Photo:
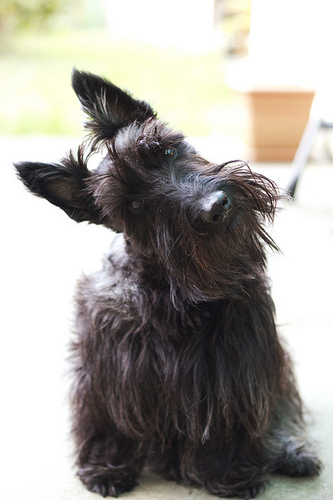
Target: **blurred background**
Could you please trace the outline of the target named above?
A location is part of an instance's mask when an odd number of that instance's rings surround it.
[[[0,0],[0,106],[1,236],[0,394],[2,408],[0,414],[1,470],[0,499],[13,500],[91,500],[97,496],[84,489],[73,471],[69,428],[67,358],[72,325],[74,285],[81,273],[98,269],[102,255],[108,248],[112,234],[104,228],[75,223],[56,207],[29,194],[15,176],[13,162],[22,160],[54,162],[79,143],[84,133],[82,112],[70,84],[72,67],[100,74],[128,89],[138,98],[148,100],[163,119],[184,132],[207,159],[220,163],[238,158],[248,161],[253,170],[262,172],[285,188],[290,180],[292,163],[309,119],[333,124],[332,102],[333,2],[327,0],[170,0]],[[332,126],[318,128],[307,143],[309,153],[294,200],[281,211],[270,231],[284,254],[269,255],[268,270],[272,280],[279,330],[287,340],[296,363],[296,373],[305,403],[312,411],[311,435],[317,440],[325,469],[320,479],[308,481],[275,477],[260,498],[270,500],[333,499],[333,316],[332,312],[333,196]],[[136,500],[180,498],[207,500],[211,497],[198,490],[191,490],[146,474],[130,498]]]
[[[307,121],[315,90],[331,84],[330,65],[332,4],[325,0],[312,1],[230,0],[195,0],[171,0],[167,2],[123,0],[1,0],[0,10],[0,134],[58,135],[67,136],[81,135],[81,113],[70,86],[70,74],[73,67],[104,75],[119,85],[128,88],[138,97],[149,100],[163,118],[190,136],[228,138],[228,145],[247,146],[247,159],[288,161],[292,159]],[[267,129],[273,130],[267,139]],[[284,131],[289,122],[290,130]]]
[[[225,83],[226,62],[229,57],[245,55],[247,51],[250,17],[250,0],[199,0],[194,4],[188,0],[161,2],[150,0],[134,1],[126,0],[2,0],[0,7],[0,134],[45,134],[76,135],[81,133],[81,113],[70,86],[70,76],[73,66],[106,76],[119,85],[129,89],[140,98],[148,99],[164,118],[189,135],[204,136],[222,131],[236,135],[242,120],[238,118],[239,109],[237,99]]]

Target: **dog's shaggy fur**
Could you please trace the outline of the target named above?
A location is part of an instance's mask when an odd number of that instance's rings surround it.
[[[295,476],[309,476],[319,474],[320,464],[304,432],[301,401],[296,388],[289,357],[279,341],[274,320],[274,308],[265,276],[265,246],[277,248],[263,226],[265,221],[272,221],[279,198],[277,187],[263,175],[252,173],[248,166],[239,162],[212,164],[202,158],[183,136],[167,127],[146,102],[139,101],[104,79],[87,73],[73,71],[73,87],[89,119],[90,141],[75,154],[71,153],[58,164],[20,163],[16,167],[22,180],[31,191],[63,209],[74,220],[102,224],[118,233],[100,271],[80,281],[77,297],[76,339],[73,343],[74,379],[72,390],[73,425],[79,477],[88,489],[104,496],[115,496],[132,489],[143,466],[147,464],[164,477],[189,485],[197,485],[220,497],[237,496],[247,499],[255,496],[271,471]],[[101,146],[105,147],[105,158],[96,170],[87,170],[88,156]]]

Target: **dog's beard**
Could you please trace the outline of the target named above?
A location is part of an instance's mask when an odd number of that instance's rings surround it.
[[[220,234],[207,233],[200,234],[183,231],[175,240],[172,248],[159,245],[158,259],[165,270],[171,287],[171,296],[181,295],[180,297],[194,303],[202,301],[224,298],[235,298],[239,299],[247,295],[251,281],[257,278],[265,266],[266,259],[262,244],[259,239],[258,235],[252,235],[248,237],[246,242],[237,241],[237,238],[231,238],[224,232]]]
[[[265,220],[273,220],[277,202],[280,197],[275,185],[265,177],[251,172],[248,168],[238,167],[223,173],[226,192],[232,193],[233,201],[233,208],[222,224],[206,226],[193,218],[182,215],[175,219],[175,214],[170,214],[170,218],[161,215],[156,223],[160,230],[157,235],[155,255],[166,272],[170,286],[171,297],[175,303],[176,296],[194,303],[225,298],[247,299],[250,292],[252,282],[262,275],[266,262],[266,246],[279,250],[264,228]],[[214,177],[214,182],[221,183],[221,176]]]

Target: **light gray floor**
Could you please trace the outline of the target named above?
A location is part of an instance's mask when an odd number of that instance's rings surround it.
[[[11,164],[14,160],[57,160],[73,142],[69,139],[18,139],[0,138],[2,183],[1,188],[1,308],[2,330],[0,338],[0,379],[1,387],[0,440],[1,500],[91,500],[98,497],[85,490],[76,477],[72,465],[66,397],[68,383],[66,377],[66,348],[69,337],[72,308],[71,300],[76,280],[84,269],[87,273],[98,266],[102,254],[108,247],[110,234],[102,228],[76,224],[58,209],[28,194],[16,179]],[[285,255],[270,256],[269,271],[273,281],[273,290],[281,332],[288,342],[293,353],[301,392],[312,413],[313,420],[309,427],[310,434],[317,440],[325,469],[319,479],[295,479],[272,477],[271,483],[259,498],[268,500],[295,499],[333,499],[333,358],[332,354],[333,340],[333,165],[318,161],[308,165],[300,182],[296,200],[280,213],[271,231]],[[182,487],[145,472],[138,487],[131,493],[122,496],[133,500],[202,499],[213,498],[199,490]],[[288,165],[252,165],[253,169],[262,171],[284,186],[288,178]],[[225,153],[226,149],[215,139],[199,142],[202,150],[209,149],[211,159],[220,162],[230,159]]]

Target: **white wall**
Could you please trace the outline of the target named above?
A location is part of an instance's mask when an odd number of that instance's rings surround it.
[[[105,0],[106,16],[111,35],[116,39],[146,42],[158,47],[179,47],[183,49],[197,51],[204,51],[210,48],[214,42],[213,19],[214,0],[168,0],[163,2],[156,0]]]
[[[277,84],[281,83],[301,85],[322,85],[328,77],[332,80],[333,38],[333,2],[329,0],[252,0],[251,26],[249,44],[249,59],[257,75],[252,76],[263,83],[273,81]]]

